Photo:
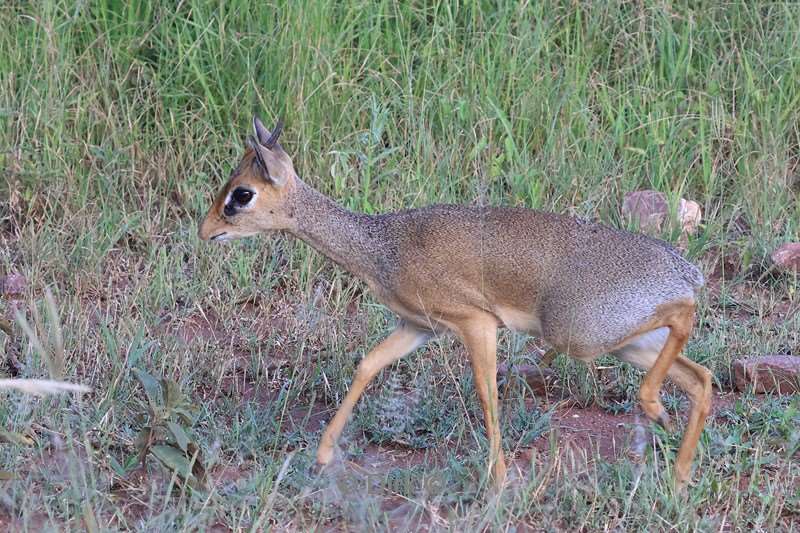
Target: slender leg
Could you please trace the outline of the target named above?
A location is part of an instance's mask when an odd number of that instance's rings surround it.
[[[712,392],[711,374],[706,368],[682,356],[677,356],[674,364],[669,370],[669,376],[680,388],[686,392],[692,403],[692,408],[675,464],[675,478],[679,487],[683,487],[690,477],[690,472],[696,449],[706,418],[710,412]]]
[[[692,328],[693,318],[693,305],[679,305],[670,309],[652,323],[658,327],[669,327],[669,333],[663,346],[657,354],[645,339],[640,339],[638,348],[634,343],[633,349],[623,350],[617,353],[621,358],[648,370],[640,388],[640,397],[642,409],[649,418],[669,428],[669,418],[659,399],[659,393],[665,377],[669,376],[689,397],[692,403],[692,408],[675,464],[675,480],[678,488],[683,488],[690,477],[690,472],[697,445],[711,405],[711,375],[707,369],[680,355],[687,341]]]
[[[506,475],[506,467],[501,442],[496,374],[496,344],[497,326],[493,319],[471,321],[459,328],[459,333],[468,351],[471,365],[473,370],[475,386],[484,412],[486,429],[490,447],[489,465],[492,475],[494,484],[498,487],[502,485]]]
[[[326,465],[332,460],[334,447],[357,401],[370,382],[380,370],[415,350],[427,341],[431,337],[430,333],[406,324],[402,324],[363,358],[359,365],[354,379],[349,390],[337,412],[323,433],[317,454],[317,462],[321,465]]]
[[[639,395],[642,409],[648,417],[668,429],[672,428],[668,415],[659,398],[660,389],[669,370],[682,351],[687,341],[692,328],[693,316],[693,306],[669,317],[665,317],[666,324],[670,329],[666,342],[654,363],[645,376],[640,387]]]

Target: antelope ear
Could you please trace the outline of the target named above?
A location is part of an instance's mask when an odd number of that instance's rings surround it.
[[[248,147],[254,150],[255,157],[254,164],[259,175],[266,181],[277,187],[283,186],[286,182],[286,178],[280,164],[273,153],[265,147],[253,136],[249,136],[246,142]],[[271,163],[275,168],[274,174],[270,174],[269,167]]]
[[[267,140],[271,135],[257,115],[254,115],[252,120],[255,137],[260,144],[265,144]]]

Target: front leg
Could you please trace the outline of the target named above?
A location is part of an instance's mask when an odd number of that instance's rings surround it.
[[[380,370],[410,353],[422,345],[431,337],[431,333],[403,323],[363,358],[359,365],[354,379],[349,390],[337,412],[323,433],[317,454],[317,464],[326,465],[332,460],[334,447],[357,401],[369,383]]]
[[[497,324],[494,318],[486,316],[473,319],[459,325],[458,332],[467,349],[474,376],[474,385],[479,397],[484,412],[486,431],[490,446],[489,469],[495,487],[501,487],[505,479],[506,469],[502,447],[499,423],[499,412],[496,373]]]

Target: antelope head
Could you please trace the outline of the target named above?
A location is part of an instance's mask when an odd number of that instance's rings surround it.
[[[200,226],[199,235],[202,240],[222,241],[251,236],[267,231],[291,229],[294,224],[291,206],[287,200],[295,185],[297,177],[291,159],[278,142],[283,125],[280,120],[272,132],[268,131],[258,117],[253,116],[254,135],[248,137],[246,150],[238,166],[220,191]]]

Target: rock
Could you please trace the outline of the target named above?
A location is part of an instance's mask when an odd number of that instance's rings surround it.
[[[27,279],[22,274],[12,273],[4,276],[0,276],[0,296],[17,296],[23,293],[27,285]]]
[[[783,272],[796,273],[800,273],[800,242],[793,242],[784,244],[771,253],[771,259],[776,268]]]
[[[691,235],[695,234],[702,219],[702,210],[698,202],[681,198],[678,207],[678,216],[682,226],[683,233]]]
[[[776,392],[780,394],[792,394],[800,392],[800,357],[789,355],[769,355],[745,358],[734,361],[733,366],[736,388],[741,391],[746,391],[752,386],[755,393]]]
[[[642,190],[626,193],[623,200],[622,214],[632,220],[638,221],[639,228],[645,233],[659,233],[670,213],[668,198],[664,193],[652,190]],[[700,205],[696,202],[681,198],[678,207],[678,218],[684,234],[694,234],[702,218],[702,211]]]
[[[528,385],[536,396],[545,396],[554,394],[557,389],[557,378],[555,372],[548,368],[544,368],[530,364],[509,365],[505,363],[499,364],[497,370],[498,380],[508,383],[509,379],[511,375],[516,375],[525,380]]]
[[[639,228],[643,231],[647,232],[654,231],[660,231],[661,226],[665,217],[668,212],[668,204],[664,194],[656,191],[648,190],[634,191],[625,194],[623,201],[622,210],[623,215],[633,220],[638,221]]]

